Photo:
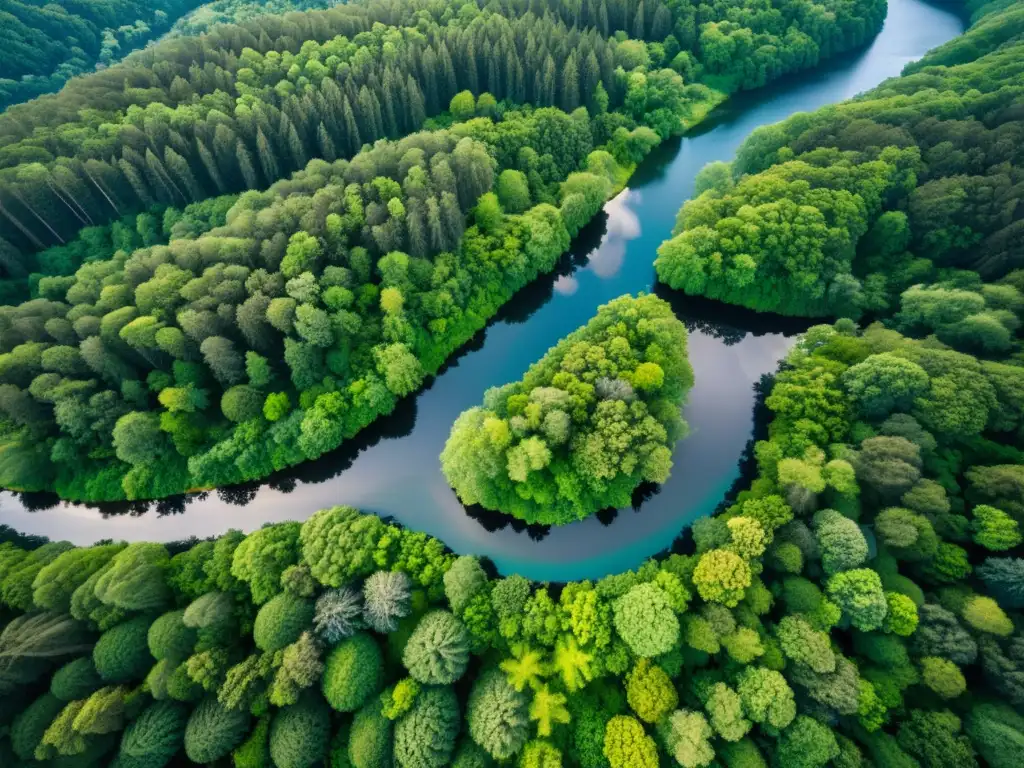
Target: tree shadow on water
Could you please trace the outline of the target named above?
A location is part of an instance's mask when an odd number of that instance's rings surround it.
[[[755,337],[771,334],[776,334],[788,337],[805,332],[814,322],[803,318],[791,317],[765,312],[760,312],[710,299],[686,295],[681,291],[674,290],[662,283],[656,281],[653,293],[671,305],[675,314],[684,324],[689,332],[700,332],[723,341],[728,347],[738,343],[749,334]]]
[[[529,524],[524,521],[507,514],[487,509],[479,505],[463,505],[466,515],[477,522],[487,531],[493,533],[509,528],[518,533],[526,533],[533,541],[541,541],[551,533],[551,525],[535,524]]]

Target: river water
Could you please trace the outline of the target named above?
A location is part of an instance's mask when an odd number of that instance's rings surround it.
[[[647,557],[666,548],[693,520],[712,513],[739,476],[741,460],[753,434],[757,381],[775,369],[805,323],[735,309],[658,290],[673,306],[690,331],[689,352],[696,380],[684,412],[691,433],[675,449],[672,476],[662,487],[637,495],[633,508],[548,530],[527,527],[500,515],[464,508],[444,480],[437,459],[457,414],[479,403],[486,388],[516,379],[557,340],[586,322],[601,304],[623,294],[654,290],[653,260],[658,245],[670,235],[677,209],[692,193],[694,176],[707,161],[728,160],[754,128],[854,96],[899,73],[905,64],[962,32],[964,23],[950,11],[918,0],[891,0],[883,31],[868,48],[756,92],[735,96],[689,136],[658,148],[635,173],[628,188],[606,205],[604,214],[582,232],[553,275],[542,278],[514,298],[492,322],[416,396],[402,401],[395,413],[332,454],[260,483],[153,503],[97,507],[64,503],[44,494],[0,494],[0,521],[22,532],[87,544],[102,539],[170,541],[217,535],[232,527],[249,531],[271,521],[302,520],[321,508],[346,503],[434,535],[456,552],[489,556],[500,572],[553,581],[592,578],[634,567]]]

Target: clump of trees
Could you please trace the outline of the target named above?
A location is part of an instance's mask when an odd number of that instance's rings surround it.
[[[461,413],[441,455],[442,470],[464,504],[478,504],[531,522],[561,524],[586,517],[603,508],[625,506],[641,481],[663,483],[670,473],[672,448],[687,429],[680,412],[694,377],[686,355],[686,330],[666,302],[653,296],[624,296],[603,306],[589,323],[563,339],[527,371],[521,381],[491,389],[484,395],[484,405]]]

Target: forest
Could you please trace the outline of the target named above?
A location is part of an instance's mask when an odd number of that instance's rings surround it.
[[[882,20],[878,3],[836,10],[840,24],[815,24],[811,6],[790,2],[719,39],[732,22],[697,24],[701,14],[735,15],[729,5],[676,8],[627,3],[480,8],[475,4],[370,1],[327,10],[263,17],[202,36],[172,38],[102,72],[74,80],[62,92],[0,113],[0,253],[9,305],[0,307],[0,484],[23,490],[54,490],[64,498],[92,501],[153,498],[259,478],[335,449],[411,393],[523,286],[551,268],[574,236],[655,145],[699,122],[730,88],[751,87],[862,42]],[[749,71],[758,56],[714,58],[742,44],[788,55]],[[791,47],[771,43],[784,30]]]
[[[0,529],[0,764],[5,767],[464,768],[1017,768],[1024,746],[1024,283],[1019,212],[1024,16],[1020,2],[966,3],[970,29],[868,94],[756,131],[729,164],[708,165],[653,267],[669,288],[759,310],[829,320],[810,327],[759,386],[758,427],[743,477],[714,515],[695,520],[669,550],[625,572],[565,583],[539,583],[348,505],[210,540],[69,543]],[[90,499],[149,498],[258,477],[333,449],[418,389],[519,290],[553,267],[572,241],[659,142],[684,133],[725,98],[869,41],[882,22],[885,3],[583,1],[366,0],[321,11],[244,18],[243,4],[221,6],[246,21],[173,37],[0,116],[0,286],[0,485]],[[667,473],[691,373],[686,330],[661,298],[616,298],[515,381],[460,417],[442,461],[467,501],[491,495],[527,520],[566,522]],[[607,464],[605,429],[636,442],[635,466]],[[576,429],[581,445],[562,454],[559,439]]]
[[[650,295],[637,298],[625,296],[601,307],[591,321],[559,342],[528,370],[522,380],[486,391],[483,406],[466,410],[457,419],[440,458],[443,472],[463,503],[478,504],[533,523],[562,524],[584,518],[603,509],[629,506],[632,494],[642,482],[664,483],[670,474],[674,444],[685,435],[688,426],[679,414],[694,378],[688,359],[686,328],[665,301]]]
[[[756,445],[757,477],[721,514],[695,522],[689,546],[626,573],[560,585],[535,584],[517,575],[498,577],[478,557],[449,555],[440,542],[344,506],[322,511],[307,520],[267,526],[247,535],[233,530],[216,540],[171,545],[107,543],[85,548],[15,537],[0,546],[0,598],[9,617],[0,637],[0,692],[37,691],[28,708],[9,694],[0,699],[0,719],[11,724],[0,744],[5,765],[167,765],[181,752],[193,763],[244,766],[479,766],[655,768],[659,765],[749,767],[899,766],[1012,768],[1024,746],[1024,673],[1022,521],[1024,517],[1024,466],[1020,451],[987,438],[987,429],[1019,430],[1022,409],[1009,408],[975,358],[908,338],[875,323],[860,333],[849,319],[809,329],[768,391],[769,436]],[[976,389],[956,424],[949,421],[958,396],[940,383],[952,375],[972,380]]]
[[[659,280],[675,289],[765,311],[804,316],[899,317],[905,330],[935,333],[941,341],[964,351],[1007,353],[1018,328],[1024,261],[1021,245],[1024,228],[1017,210],[1024,162],[1020,138],[1024,129],[1018,113],[1023,100],[1024,6],[1013,4],[979,20],[966,35],[930,53],[902,75],[853,100],[758,129],[743,145],[732,163],[707,166],[698,181],[699,195],[681,207],[674,237],[661,246],[656,264]],[[947,295],[922,293],[921,287],[975,293],[947,306],[948,316],[928,310]]]
[[[4,0],[0,5],[0,40],[4,53],[0,66],[0,109],[58,90],[69,80],[78,75],[106,67],[168,31],[177,19],[197,6],[201,0],[105,0],[101,2],[44,3],[39,0]]]

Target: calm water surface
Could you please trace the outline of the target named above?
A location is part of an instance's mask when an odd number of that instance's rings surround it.
[[[516,297],[493,322],[416,397],[405,400],[394,414],[337,452],[261,483],[148,504],[98,508],[57,502],[49,496],[0,493],[0,521],[21,531],[86,544],[103,538],[165,541],[217,535],[232,527],[248,531],[268,522],[305,519],[317,509],[347,503],[436,536],[457,552],[490,556],[501,572],[554,581],[596,577],[632,567],[668,546],[690,522],[713,511],[739,475],[739,462],[752,435],[757,381],[775,368],[804,324],[663,293],[690,329],[689,352],[696,379],[684,413],[692,431],[675,449],[673,474],[667,483],[637,499],[636,507],[550,530],[528,529],[501,516],[464,508],[444,481],[437,459],[456,415],[479,402],[486,387],[515,380],[558,339],[587,321],[600,305],[620,295],[654,289],[653,259],[658,245],[670,235],[678,206],[692,194],[694,176],[707,161],[728,160],[754,128],[851,97],[899,73],[905,64],[960,33],[964,25],[953,13],[917,0],[890,0],[885,28],[868,49],[757,92],[736,96],[692,135],[659,148],[634,175],[630,187],[606,205],[604,214],[582,233],[554,275],[543,278]]]

